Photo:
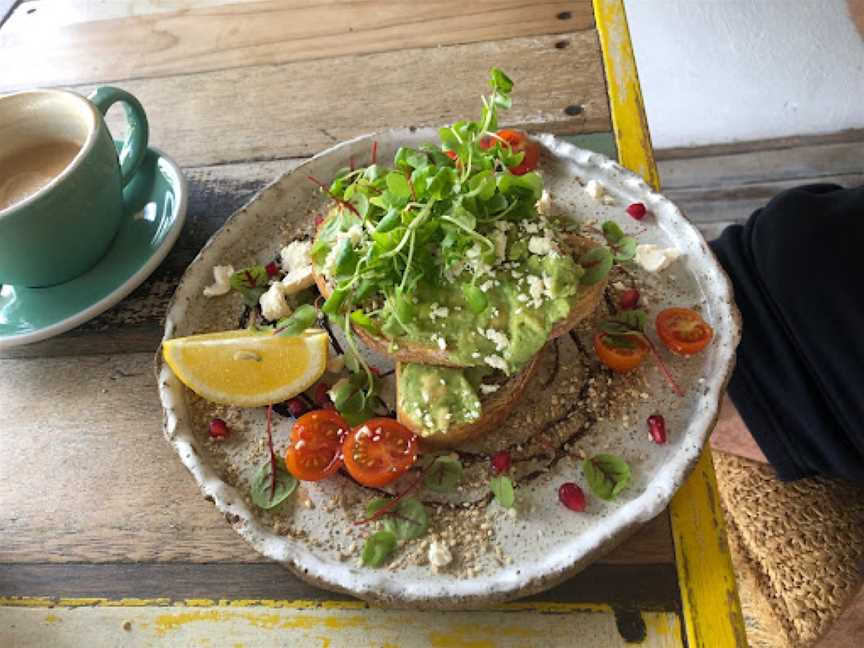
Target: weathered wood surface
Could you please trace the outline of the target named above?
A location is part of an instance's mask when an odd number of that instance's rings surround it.
[[[39,562],[183,561],[194,562],[231,561],[253,562],[265,560],[248,547],[201,495],[195,483],[161,435],[162,413],[156,388],[152,353],[0,361],[0,391],[4,420],[0,437],[0,475],[13,476],[0,491],[0,563]],[[668,520],[662,516],[606,560],[618,564],[672,562]]]
[[[0,86],[13,87],[103,82],[290,63],[445,45],[587,30],[593,34],[593,13],[589,3],[570,0],[495,0],[416,2],[409,0],[386,0],[374,4],[325,0],[267,1],[190,8],[180,11],[84,22],[39,30],[38,35],[32,31],[0,33],[0,47],[10,59],[28,63],[0,68]],[[333,66],[329,75],[339,74],[349,89],[368,83],[380,68],[371,65],[359,76]],[[415,75],[422,75],[427,63],[423,57],[404,57],[402,65]]]
[[[307,156],[357,135],[403,126],[440,125],[461,117],[479,114],[479,95],[485,91],[489,67],[496,65],[508,71],[515,81],[514,106],[501,120],[514,125],[566,134],[609,131],[610,121],[600,61],[591,53],[596,47],[596,35],[590,31],[558,36],[544,36],[376,54],[217,71],[120,82],[120,86],[136,95],[146,108],[151,126],[151,143],[159,146],[184,167]],[[74,88],[86,94],[94,86],[90,84]],[[566,41],[570,46],[560,49],[555,44]],[[406,65],[406,61],[422,61],[422,65]]]

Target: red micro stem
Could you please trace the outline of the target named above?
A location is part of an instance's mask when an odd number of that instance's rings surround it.
[[[684,393],[678,385],[671,374],[671,373],[659,354],[655,346],[648,337],[643,335],[654,357],[670,386],[675,394],[680,397],[684,397]]]
[[[349,167],[352,172],[355,170],[355,163],[353,155],[349,157]]]
[[[322,182],[313,176],[307,176],[308,179],[323,189],[328,196],[338,204],[354,213],[356,216],[361,217],[354,205],[349,202],[334,196],[330,193],[328,187]]]
[[[410,173],[405,169],[405,176],[411,192],[412,196],[414,202],[417,202],[417,197]]]
[[[371,164],[376,164],[377,160],[377,151],[378,145],[377,140],[373,140],[371,148]]]
[[[354,522],[355,525],[360,525],[375,521],[394,508],[399,501],[405,496],[417,488],[425,475],[427,469],[422,469],[416,480],[409,485],[403,492],[397,495],[381,508],[377,510],[374,514],[367,518],[359,520]]]
[[[273,409],[272,404],[269,403],[267,413],[267,425],[268,447],[270,455],[271,473],[270,496],[271,502],[275,495],[276,485],[276,458],[273,446],[272,433],[272,415]]]

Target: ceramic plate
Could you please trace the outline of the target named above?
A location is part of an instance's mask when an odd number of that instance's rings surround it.
[[[341,476],[303,486],[276,515],[253,507],[248,496],[248,481],[263,455],[264,415],[262,410],[232,411],[202,403],[159,363],[160,394],[165,411],[165,434],[206,495],[255,549],[316,585],[391,605],[448,608],[489,603],[541,591],[576,573],[663,510],[696,461],[719,410],[719,402],[732,368],[739,330],[729,282],[698,232],[669,200],[651,190],[641,179],[608,159],[548,135],[536,135],[544,148],[541,169],[557,210],[588,222],[613,219],[641,241],[677,247],[684,255],[662,274],[650,275],[628,271],[610,279],[612,284],[637,283],[646,299],[650,323],[662,307],[674,305],[697,307],[714,328],[717,336],[707,350],[693,359],[669,359],[672,371],[686,388],[685,398],[674,396],[655,367],[621,378],[598,367],[591,350],[591,322],[546,348],[537,375],[523,400],[500,431],[465,450],[466,485],[458,494],[445,496],[423,495],[433,520],[432,535],[406,544],[388,568],[372,569],[359,566],[358,557],[369,525],[356,525],[364,504],[376,495]],[[287,241],[311,231],[312,216],[325,202],[306,176],[330,179],[338,169],[368,158],[372,137],[362,137],[323,152],[267,187],[227,222],[190,266],[179,285],[167,317],[165,338],[236,327],[242,306],[237,295],[214,299],[202,298],[202,289],[211,282],[213,265],[230,263],[237,267],[270,261]],[[579,459],[602,452],[616,453],[630,463],[633,484],[613,503],[589,495],[587,511],[573,514],[556,499],[559,484],[573,480],[588,490]],[[489,501],[487,453],[503,446],[512,449],[518,486],[516,510],[512,513]],[[436,141],[435,129],[391,131],[377,136],[380,159],[390,159],[398,146]],[[437,571],[430,568],[425,557],[432,536],[445,541],[453,548],[453,564]],[[219,445],[208,440],[206,426],[210,416],[228,417],[233,431],[230,440]],[[646,417],[659,411],[666,419],[670,440],[664,445],[653,444],[647,436]],[[609,197],[605,203],[588,197],[583,185],[593,179],[603,183]],[[283,449],[293,421],[277,416],[273,437]],[[651,214],[639,223],[626,216],[625,207],[632,202],[644,202]]]
[[[89,271],[66,283],[45,288],[18,288],[11,286],[0,286],[0,349],[43,340],[67,331],[95,317],[120,301],[142,283],[158,266],[176,242],[185,218],[187,199],[186,181],[176,163],[157,149],[150,148],[133,180],[124,190],[125,220],[105,256]]]

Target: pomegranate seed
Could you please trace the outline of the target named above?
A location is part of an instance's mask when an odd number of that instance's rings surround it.
[[[642,203],[633,203],[626,208],[626,212],[633,218],[641,221],[644,217],[647,212],[645,205]]]
[[[638,290],[634,289],[623,291],[619,297],[619,308],[623,310],[628,310],[636,308],[640,299],[640,294]]]
[[[490,460],[493,471],[496,474],[501,474],[506,472],[510,469],[512,462],[509,452],[505,451],[499,451],[491,456]]]
[[[576,512],[584,512],[586,503],[584,493],[579,486],[572,482],[566,482],[560,486],[558,492],[559,500],[569,509]]]
[[[649,428],[650,439],[657,444],[665,444],[667,439],[665,421],[662,415],[655,414],[648,417],[647,421]]]
[[[314,218],[314,222],[316,229],[320,226],[324,219],[323,215],[319,214],[316,214]]]
[[[294,418],[298,418],[308,411],[308,408],[306,404],[302,399],[298,398],[293,398],[287,401],[286,406],[290,413]]]
[[[209,434],[212,439],[217,440],[222,440],[228,437],[230,431],[226,422],[220,418],[213,418],[209,424]]]
[[[318,383],[313,390],[313,401],[320,407],[326,409],[331,409],[333,405],[328,392],[331,386],[326,383]]]
[[[268,277],[273,277],[277,275],[279,271],[278,265],[274,262],[271,262],[265,267]]]

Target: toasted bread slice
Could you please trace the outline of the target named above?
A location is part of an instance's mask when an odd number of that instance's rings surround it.
[[[429,431],[413,416],[402,407],[402,400],[397,392],[397,419],[404,425],[420,436],[422,445],[428,448],[451,448],[491,431],[502,423],[521,399],[525,390],[535,373],[541,353],[537,353],[530,362],[517,373],[506,380],[495,393],[481,396],[481,416],[473,422],[455,425],[444,431]],[[397,391],[403,363],[396,363],[397,378]]]
[[[356,325],[353,331],[368,347],[384,355],[388,355],[398,362],[426,364],[454,367],[468,366],[449,350],[442,350],[436,346],[402,340],[398,341],[398,348],[391,350],[391,341],[385,337],[375,335]],[[582,320],[592,314],[602,298],[607,283],[605,279],[583,289],[578,296],[578,299],[568,316],[556,324],[550,334],[549,339],[553,339],[566,333]],[[600,243],[578,235],[569,235],[565,240],[577,258]],[[332,292],[332,288],[323,275],[316,271],[314,275],[315,282],[321,294],[327,299]]]

